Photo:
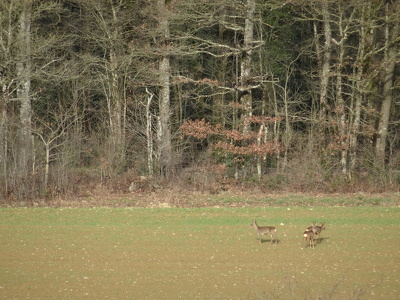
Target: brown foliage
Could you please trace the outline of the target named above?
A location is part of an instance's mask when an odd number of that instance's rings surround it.
[[[245,133],[235,129],[231,130],[225,129],[224,130],[220,124],[214,126],[202,119],[203,120],[185,121],[181,128],[184,135],[191,136],[200,139],[204,139],[210,136],[214,136],[219,137],[219,141],[215,142],[214,149],[215,149],[223,154],[244,155],[251,155],[262,156],[275,153],[282,150],[282,145],[274,141],[265,141],[261,136],[260,132],[250,131]],[[254,123],[264,123],[267,121],[271,122],[280,121],[278,118],[269,118],[261,116],[262,117],[253,117],[247,121]]]

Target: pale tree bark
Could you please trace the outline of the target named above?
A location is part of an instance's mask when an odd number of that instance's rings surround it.
[[[252,92],[250,87],[249,89],[249,81],[251,77],[252,51],[254,38],[254,20],[255,4],[255,0],[247,0],[246,5],[246,13],[244,33],[243,52],[241,62],[241,69],[240,80],[241,86],[245,93],[241,97],[241,103],[244,107],[245,111],[243,116],[244,120],[243,128],[243,132],[246,133],[250,131],[250,126],[249,119],[252,115]]]
[[[19,47],[18,57],[18,61],[16,65],[17,77],[17,98],[20,104],[20,113],[19,111],[20,121],[19,145],[18,152],[18,170],[22,184],[26,184],[30,175],[33,173],[32,166],[33,168],[33,154],[31,124],[32,115],[31,98],[31,32],[31,18],[32,2],[28,0],[23,2],[21,12],[19,17],[18,40],[17,42]]]
[[[123,106],[122,91],[119,82],[118,68],[119,68],[118,56],[115,50],[111,49],[110,53],[109,70],[109,77],[110,82],[109,87],[109,93],[107,93],[107,98],[109,114],[111,147],[111,152],[115,155],[113,160],[116,168],[124,165],[125,149],[124,137],[123,116],[123,109],[125,109]]]
[[[225,91],[220,91],[216,87],[216,93],[213,98],[213,120],[215,124],[221,124],[223,127],[225,124],[224,112],[225,96]],[[227,55],[223,55],[222,57],[217,60],[216,64],[217,64],[216,76],[219,85],[225,85],[226,78],[227,64],[228,59]],[[224,38],[225,26],[219,23],[219,41],[223,42]],[[221,16],[222,20],[226,16]],[[222,48],[220,52],[223,52]]]
[[[336,82],[336,99],[337,103],[336,112],[339,116],[338,120],[338,124],[339,128],[338,132],[340,144],[340,149],[341,157],[340,162],[342,169],[342,174],[347,176],[347,126],[346,119],[345,104],[343,96],[342,85],[342,79],[341,66],[343,65],[344,53],[344,47],[341,42],[340,46],[338,62]]]
[[[35,120],[38,125],[37,130],[33,129],[33,134],[39,137],[43,144],[45,148],[45,160],[44,185],[47,189],[49,186],[50,164],[54,159],[54,154],[52,154],[55,150],[63,146],[66,142],[62,141],[62,137],[66,136],[67,130],[71,126],[78,121],[78,116],[73,112],[73,108],[69,109],[64,109],[57,113],[51,113],[53,118],[54,122],[47,122],[39,120]]]
[[[330,74],[331,64],[331,41],[332,37],[330,19],[330,14],[328,0],[322,0],[322,8],[323,26],[324,40],[325,38],[322,56],[323,62],[321,67],[320,82],[320,94],[319,101],[320,105],[319,118],[321,132],[325,128],[326,114],[326,110],[328,95],[328,90]]]
[[[10,67],[11,63],[11,58],[13,38],[13,28],[11,20],[13,9],[12,3],[9,5],[4,3],[0,5],[0,9],[3,13],[0,13],[0,26],[2,30],[0,33],[0,57],[2,57],[2,66],[0,66],[0,78],[1,90],[0,105],[1,109],[0,122],[0,159],[1,163],[0,180],[0,187],[7,196],[10,184],[9,181],[9,146],[8,142],[9,130],[9,113],[10,97],[12,93],[12,85],[11,74],[12,72]]]
[[[392,5],[386,4],[386,15],[385,38],[385,52],[383,64],[384,68],[383,85],[383,100],[381,105],[376,144],[375,151],[375,164],[379,169],[384,170],[385,168],[385,152],[389,126],[390,112],[393,100],[393,84],[395,68],[397,61],[399,49],[393,41],[399,37],[399,22],[397,18],[393,23],[389,21],[389,14],[393,14],[393,11],[399,13],[400,13],[400,4],[398,3]]]
[[[159,61],[159,82],[160,86],[159,103],[158,131],[157,135],[158,147],[158,159],[160,171],[160,174],[164,176],[169,174],[172,160],[172,151],[170,127],[170,88],[171,84],[170,73],[171,75],[170,57],[168,51],[168,41],[170,37],[168,17],[170,13],[165,0],[158,0],[158,4],[159,24],[162,35],[162,41],[161,46],[163,51],[162,56]]]
[[[9,89],[4,75],[0,75],[1,81],[2,95],[0,101],[1,108],[0,133],[0,147],[1,145],[0,154],[1,167],[0,177],[3,184],[2,188],[7,196],[9,190],[8,185],[9,187],[8,180],[9,182],[8,175],[8,116],[9,94]]]
[[[266,128],[264,124],[261,124],[259,130],[257,137],[257,146],[259,146],[260,147],[263,141],[263,137],[264,139],[266,135]],[[261,156],[257,156],[257,175],[259,179],[261,179],[262,171],[262,162],[263,158]]]
[[[113,168],[116,170],[122,170],[125,165],[125,123],[126,107],[121,95],[116,95],[122,91],[118,90],[118,92],[115,90],[116,86],[113,81],[112,91],[110,95],[115,95],[115,97],[109,98],[109,102],[110,130],[110,143],[111,147],[110,149]]]
[[[103,36],[91,36],[101,46],[106,54],[106,58],[102,60],[104,64],[105,75],[102,81],[103,88],[107,103],[109,128],[109,133],[108,144],[109,148],[106,155],[111,167],[116,171],[123,169],[125,165],[125,126],[124,118],[126,110],[124,98],[124,87],[123,83],[126,76],[125,70],[130,64],[129,60],[124,52],[124,42],[123,35],[120,28],[121,23],[125,22],[123,12],[123,2],[107,1],[103,3],[100,2],[88,4],[88,9],[95,11],[94,16],[96,21],[95,25],[102,29]]]
[[[154,172],[154,168],[153,157],[154,153],[152,152],[154,151],[153,140],[152,121],[153,117],[150,109],[151,107],[152,100],[154,96],[153,92],[152,94],[146,87],[146,91],[148,95],[148,97],[146,107],[146,128],[147,150],[147,162],[148,172],[150,176],[152,176]]]
[[[360,40],[354,65],[353,80],[352,91],[352,97],[353,97],[351,106],[349,120],[350,118],[349,147],[350,156],[349,175],[351,179],[357,165],[357,155],[358,141],[360,133],[361,121],[361,115],[363,100],[365,93],[366,80],[364,75],[365,71],[365,62],[372,51],[368,47],[372,47],[374,31],[372,23],[367,21],[371,13],[371,5],[368,1],[365,5],[362,5],[361,10],[360,21],[361,25],[359,29],[359,40]]]
[[[341,11],[342,8],[339,4],[338,19],[338,25],[340,41],[333,40],[338,47],[338,56],[336,64],[336,107],[335,111],[338,116],[337,122],[338,124],[338,138],[341,156],[340,161],[343,175],[348,176],[348,150],[349,146],[348,139],[348,117],[345,100],[345,95],[343,91],[343,69],[345,61],[346,48],[346,44],[348,36],[349,26],[351,27],[355,10],[344,20],[345,10]]]
[[[287,68],[285,79],[285,84],[283,88],[283,97],[284,107],[285,125],[285,129],[283,139],[284,149],[284,154],[282,170],[285,170],[288,164],[288,152],[290,148],[293,133],[293,129],[291,123],[291,117],[289,114],[289,87],[288,87],[291,74],[293,70],[293,66],[292,66],[295,61],[295,60],[291,62],[291,63]]]
[[[242,94],[240,98],[240,102],[243,107],[244,111],[241,117],[243,126],[242,130],[244,134],[248,133],[251,130],[250,125],[250,119],[252,115],[252,92],[249,86],[249,81],[251,77],[252,51],[254,36],[254,20],[255,4],[255,0],[247,0],[245,7],[245,22],[243,42],[242,55],[240,58],[240,89]],[[236,165],[235,174],[235,179],[239,179],[239,171]],[[261,177],[261,166],[259,161],[256,163],[260,166],[257,167]]]

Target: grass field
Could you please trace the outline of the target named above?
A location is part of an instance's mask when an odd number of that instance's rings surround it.
[[[400,207],[294,207],[202,208],[0,208],[0,299],[400,299]],[[322,233],[322,240],[311,250],[302,240],[302,232],[313,220],[326,222],[327,229]],[[271,244],[267,236],[260,245],[255,231],[249,225],[255,217],[260,225],[277,225],[278,244]]]

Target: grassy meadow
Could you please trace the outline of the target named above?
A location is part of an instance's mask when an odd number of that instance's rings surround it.
[[[286,207],[196,208],[0,208],[0,299],[400,299],[400,208],[379,206],[331,207],[326,206],[312,207]],[[303,231],[313,220],[327,222],[320,241],[314,249],[307,247],[302,238]],[[278,242],[271,244],[267,236],[260,245],[256,232],[249,225],[255,217],[260,225],[276,225]]]

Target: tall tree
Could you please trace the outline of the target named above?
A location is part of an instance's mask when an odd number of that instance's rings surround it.
[[[330,15],[329,0],[322,0],[321,5],[321,10],[323,22],[324,45],[322,49],[323,57],[322,55],[322,60],[320,76],[320,101],[319,99],[320,107],[319,120],[322,128],[326,127],[325,126],[326,116],[326,108],[328,99],[328,95],[329,81],[331,69],[331,53],[332,37]]]
[[[169,49],[170,47],[170,36],[169,19],[170,13],[167,2],[166,0],[158,0],[158,9],[159,25],[161,36],[159,44],[161,54],[159,60],[159,82],[160,86],[159,101],[158,134],[157,132],[158,150],[158,155],[160,171],[162,175],[167,175],[172,170],[170,170],[172,159],[172,150],[170,124],[170,89],[171,83],[170,78],[171,74],[170,57]]]
[[[0,15],[0,25],[2,29],[0,33],[0,61],[1,67],[0,72],[1,92],[0,103],[1,107],[0,136],[0,143],[1,147],[0,152],[0,159],[1,163],[0,170],[1,185],[0,187],[4,194],[8,194],[10,188],[9,175],[9,152],[9,145],[8,141],[10,128],[10,119],[13,119],[10,115],[10,102],[13,92],[13,66],[14,61],[13,59],[14,29],[12,21],[13,10],[14,8],[12,4],[10,5],[3,1],[0,5],[0,9],[2,12]]]
[[[18,60],[16,64],[17,80],[17,98],[20,105],[19,115],[20,117],[20,127],[18,153],[18,174],[21,190],[27,198],[29,191],[27,188],[23,189],[22,187],[28,187],[30,180],[29,181],[30,176],[33,172],[33,151],[31,126],[32,118],[31,91],[31,72],[32,68],[31,53],[31,29],[32,7],[32,1],[26,0],[21,3],[21,11],[19,15],[17,41],[18,45],[17,50],[17,58]]]
[[[358,148],[360,137],[361,119],[363,103],[363,99],[365,98],[366,88],[368,84],[368,78],[370,77],[364,75],[368,70],[368,61],[370,58],[372,51],[373,44],[372,40],[375,26],[373,22],[368,22],[373,10],[369,1],[362,5],[358,7],[360,24],[358,27],[358,39],[359,41],[353,69],[353,73],[351,87],[352,91],[352,104],[350,107],[350,114],[349,145],[350,158],[349,171],[350,178],[358,165]]]
[[[243,117],[245,118],[243,132],[246,133],[250,130],[250,124],[249,120],[252,115],[252,91],[249,83],[252,79],[251,74],[252,61],[254,34],[254,22],[255,4],[255,0],[247,0],[245,7],[245,15],[246,13],[244,29],[243,46],[242,52],[241,63],[240,83],[244,93],[241,98],[241,103],[245,110]]]
[[[106,118],[107,122],[107,136],[104,150],[102,152],[102,159],[107,162],[111,168],[110,172],[117,172],[121,171],[125,168],[126,162],[125,156],[126,152],[126,92],[128,83],[128,79],[132,70],[132,56],[133,50],[129,45],[131,34],[129,30],[132,21],[128,16],[128,10],[133,4],[126,0],[114,1],[103,0],[105,1],[82,1],[82,6],[86,12],[87,24],[82,30],[87,40],[91,42],[87,50],[90,51],[90,56],[86,53],[82,53],[82,59],[84,59],[84,63],[94,70],[95,75],[94,80],[98,81],[97,92],[104,97],[107,114]]]
[[[383,91],[382,89],[383,98],[380,110],[379,121],[377,132],[376,149],[375,147],[376,159],[376,166],[380,169],[384,170],[385,162],[385,157],[390,115],[393,99],[394,71],[399,59],[399,44],[398,39],[400,33],[399,26],[400,3],[396,1],[392,2],[389,1],[385,3],[385,30],[384,57],[382,62],[383,66]]]

